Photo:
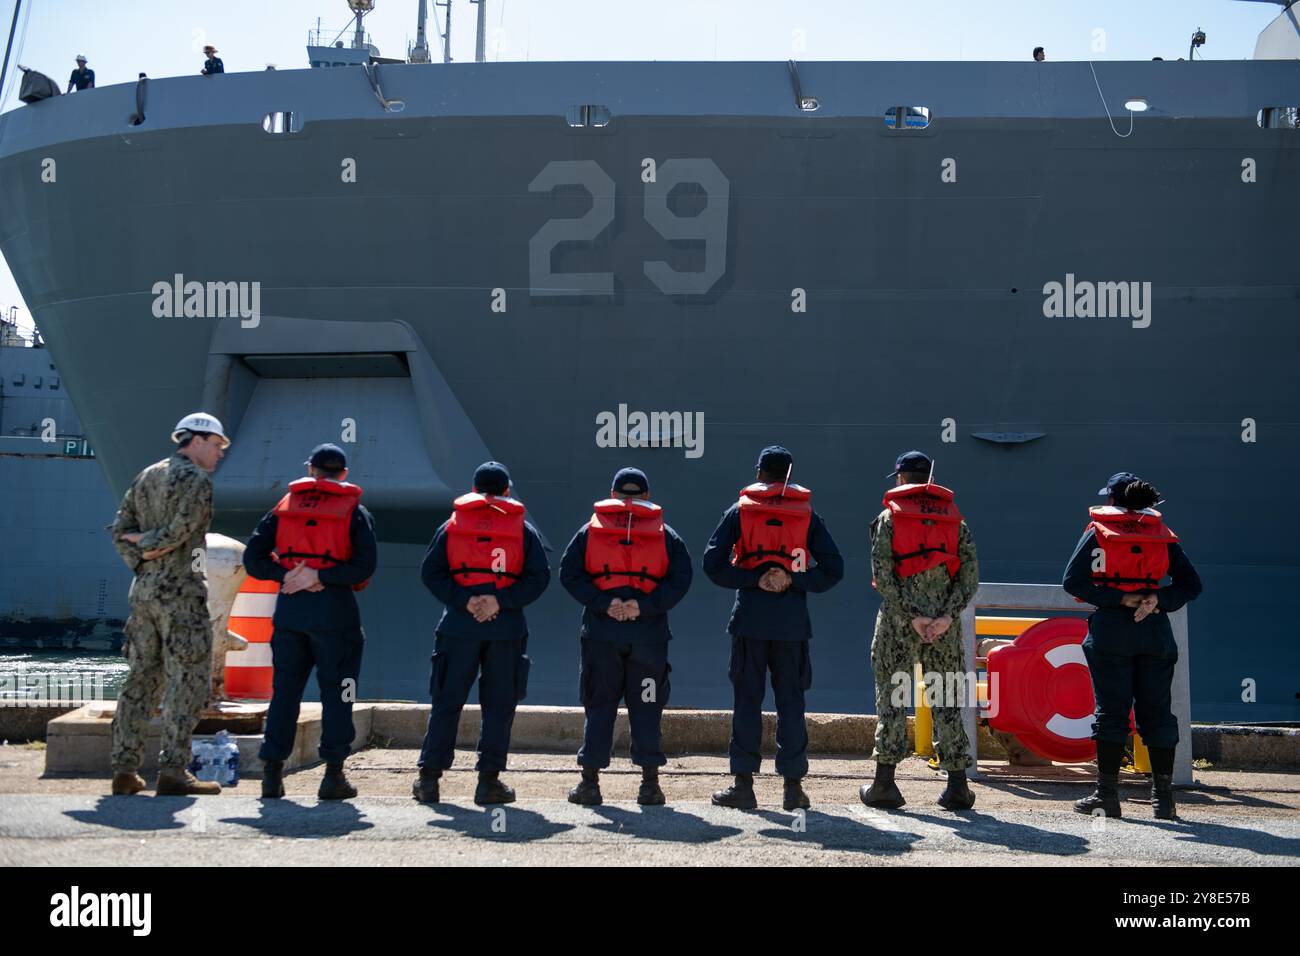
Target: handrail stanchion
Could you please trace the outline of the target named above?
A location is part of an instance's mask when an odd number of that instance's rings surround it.
[[[1175,757],[1174,782],[1178,784],[1191,784],[1193,780],[1193,743],[1191,726],[1190,659],[1187,610],[1185,606],[1170,615],[1170,622],[1178,652],[1178,660],[1175,667],[1172,685],[1172,707],[1178,722],[1179,742]]]

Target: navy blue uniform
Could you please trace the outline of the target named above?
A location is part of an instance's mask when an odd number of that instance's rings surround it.
[[[703,570],[716,585],[736,589],[736,599],[728,626],[732,641],[729,674],[734,693],[733,726],[730,750],[731,773],[757,773],[761,764],[762,706],[769,671],[777,712],[777,736],[776,771],[785,778],[801,778],[808,770],[805,692],[811,686],[812,670],[808,642],[812,636],[805,595],[827,591],[844,577],[844,561],[819,514],[812,513],[806,548],[813,561],[805,572],[791,572],[792,585],[780,594],[763,591],[759,586],[764,570],[738,568],[730,563],[732,548],[741,535],[738,503],[725,512],[703,555]]]
[[[360,504],[353,511],[349,530],[353,554],[349,561],[317,570],[323,592],[301,591],[278,595],[272,621],[273,688],[260,755],[263,761],[283,761],[292,753],[303,690],[314,666],[316,670],[322,708],[322,731],[318,754],[327,762],[341,762],[347,758],[356,733],[351,719],[365,642],[353,586],[372,578],[377,564],[377,547],[371,514]],[[243,564],[253,578],[282,582],[288,571],[272,558],[279,520],[273,510],[261,519],[244,552]]]
[[[207,75],[224,74],[224,65],[222,60],[217,57],[213,57],[205,61],[205,65],[201,73]]]
[[[1082,646],[1090,669],[1096,700],[1096,718],[1091,739],[1123,745],[1129,734],[1129,715],[1132,710],[1139,733],[1148,747],[1173,749],[1179,741],[1178,726],[1171,705],[1171,686],[1178,653],[1168,616],[1202,593],[1202,582],[1178,543],[1169,544],[1169,574],[1173,583],[1155,589],[1158,612],[1138,622],[1133,620],[1134,610],[1121,604],[1125,591],[1095,583],[1090,575],[1094,549],[1099,546],[1091,528],[1081,538],[1067,566],[1062,583],[1067,592],[1098,608],[1088,619],[1088,633]]]
[[[447,522],[435,534],[421,566],[422,582],[445,607],[436,629],[430,681],[431,715],[417,766],[444,771],[452,765],[460,715],[474,682],[478,678],[481,725],[476,770],[501,772],[506,766],[512,725],[518,701],[525,697],[529,663],[526,655],[527,627],[522,608],[538,599],[549,584],[550,572],[542,541],[533,526],[524,523],[524,559],[520,577],[507,587],[498,589],[490,582],[464,588],[452,577],[447,556]],[[477,595],[494,595],[501,609],[495,620],[478,623],[465,607],[470,598]]]
[[[658,767],[667,763],[661,745],[661,719],[670,691],[667,645],[672,636],[668,624],[668,612],[687,594],[693,574],[687,547],[672,528],[663,526],[669,565],[665,577],[648,594],[630,586],[601,591],[593,582],[585,567],[588,527],[585,523],[567,546],[560,565],[561,584],[584,607],[581,626],[580,701],[585,710],[584,741],[576,759],[583,768],[601,770],[610,765],[615,721],[620,700],[627,702],[632,742],[631,759],[639,767]],[[637,600],[640,615],[635,620],[619,622],[606,613],[613,599]]]
[[[88,68],[81,68],[73,70],[70,76],[69,85],[73,87],[76,91],[82,91],[94,87],[95,77],[94,71]]]

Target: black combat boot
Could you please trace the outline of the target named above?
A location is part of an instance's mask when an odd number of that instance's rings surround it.
[[[350,799],[357,796],[357,790],[345,777],[343,761],[327,763],[325,774],[318,790],[318,798],[322,800],[337,800]]]
[[[283,775],[284,761],[266,761],[264,765],[261,789],[261,796],[265,799],[278,799],[285,797],[285,790],[283,782]]]
[[[870,786],[862,785],[859,793],[861,801],[868,806],[890,809],[898,809],[905,805],[906,801],[894,781],[895,765],[877,762],[877,775]]]
[[[790,811],[798,809],[809,809],[810,801],[801,785],[801,778],[784,778],[783,809]]]
[[[1099,773],[1095,791],[1089,796],[1074,802],[1075,811],[1086,814],[1093,814],[1100,810],[1106,817],[1121,818],[1121,808],[1118,791],[1118,773],[1112,774]]]
[[[514,802],[516,798],[514,790],[499,781],[499,771],[480,771],[473,802],[480,806],[509,803]]]
[[[737,809],[757,809],[757,802],[753,788],[753,775],[747,773],[735,774],[735,781],[733,785],[712,795],[712,804]]]
[[[440,799],[440,792],[439,781],[442,774],[441,770],[430,768],[420,768],[418,776],[412,787],[412,793],[415,800],[422,803],[438,803]]]
[[[964,770],[948,771],[948,783],[943,793],[938,799],[938,804],[946,810],[954,811],[971,809],[975,802],[975,795],[970,791]]]
[[[595,769],[583,768],[580,782],[568,792],[568,801],[575,804],[586,806],[594,806],[602,804],[603,800],[599,784],[599,770]]]
[[[1175,751],[1174,747],[1161,747],[1147,746],[1152,770],[1152,779],[1151,800],[1155,819],[1168,820],[1178,819],[1174,801],[1172,779]]]
[[[1074,809],[1079,813],[1093,814],[1100,809],[1107,817],[1120,818],[1121,814],[1118,786],[1118,776],[1125,746],[1123,741],[1118,742],[1105,740],[1100,740],[1096,743],[1098,775],[1096,790],[1089,796],[1075,802]]]
[[[1162,820],[1173,820],[1178,819],[1173,792],[1172,775],[1153,775],[1151,793],[1154,818]]]
[[[642,781],[638,792],[637,801],[640,806],[660,806],[666,804],[665,796],[659,784],[657,767],[642,767]]]

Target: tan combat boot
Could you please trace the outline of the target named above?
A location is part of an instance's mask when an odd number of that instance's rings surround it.
[[[214,781],[210,782],[200,781],[184,768],[170,768],[160,771],[155,789],[156,795],[215,795],[221,793],[221,785]]]
[[[112,780],[111,789],[112,795],[132,795],[146,788],[146,782],[138,773],[130,771],[128,772],[116,772]]]

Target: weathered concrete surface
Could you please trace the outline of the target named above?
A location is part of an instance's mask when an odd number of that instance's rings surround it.
[[[512,750],[578,750],[582,739],[584,715],[580,707],[522,706],[518,710],[512,730]],[[676,753],[727,753],[731,728],[731,712],[723,710],[670,710],[665,711],[662,725],[665,750]],[[876,721],[874,716],[827,714],[808,714],[810,753],[865,753],[870,749]],[[424,736],[430,706],[416,704],[374,703],[373,732],[391,747],[418,747]],[[471,744],[479,734],[480,710],[475,704],[464,709],[459,726],[459,740]],[[626,749],[630,742],[627,711],[620,709],[615,728],[615,746]],[[775,713],[764,713],[764,749],[775,750]],[[982,734],[980,744],[987,744],[990,752],[1002,756],[1002,748]]]
[[[1300,770],[1300,728],[1216,725],[1193,728],[1193,755],[1195,759],[1207,760],[1215,766],[1227,769],[1234,768]]]
[[[1090,773],[1079,768],[1013,769],[990,763],[982,781],[973,785],[979,802],[971,813],[947,814],[934,804],[944,779],[915,757],[900,765],[899,784],[910,803],[900,812],[869,811],[855,797],[874,766],[865,757],[815,758],[805,785],[814,804],[797,830],[796,815],[780,810],[781,782],[768,771],[756,780],[761,809],[747,813],[711,807],[708,794],[729,782],[725,757],[673,757],[660,776],[670,806],[644,809],[633,803],[639,778],[623,755],[602,777],[606,806],[580,809],[563,801],[578,772],[571,754],[514,754],[504,779],[518,790],[519,801],[495,814],[472,805],[474,753],[462,750],[443,780],[444,803],[428,808],[410,800],[415,750],[366,750],[349,758],[349,774],[362,793],[344,804],[321,804],[314,796],[323,769],[319,765],[287,776],[287,800],[260,802],[256,780],[206,798],[107,797],[108,779],[45,775],[40,751],[4,746],[0,751],[0,865],[215,865],[376,864],[849,865],[1294,865],[1300,854],[1300,775],[1202,772],[1200,786],[1178,792],[1183,823],[1153,822],[1143,779],[1125,775],[1123,787],[1125,819],[1101,823],[1069,811],[1068,802],[1087,792]]]
[[[47,772],[94,774],[106,772],[109,766],[113,701],[81,708],[50,721],[45,750]],[[293,752],[285,763],[289,770],[317,762],[321,728],[320,703],[303,703]],[[239,748],[241,773],[260,777],[261,765],[257,753],[262,741],[261,734],[230,734]],[[150,721],[146,737],[143,773],[157,770],[160,745],[160,720],[156,717]],[[370,734],[370,707],[359,707],[354,710],[354,723],[358,737],[358,747],[365,746]]]
[[[77,705],[55,704],[43,705],[0,706],[0,740],[17,742],[46,740],[49,721],[78,709]]]
[[[112,702],[78,709],[52,720],[47,731],[49,771],[96,773],[108,768]],[[354,706],[357,750],[369,744],[382,747],[418,747],[423,740],[430,706],[404,703],[365,703]],[[521,752],[578,750],[582,739],[584,716],[581,708],[520,706],[512,731],[512,749]],[[669,753],[727,753],[732,719],[729,711],[670,710],[664,714],[664,748]],[[869,753],[876,721],[874,716],[810,714],[808,720],[811,754]],[[300,716],[294,755],[286,765],[294,768],[315,760],[320,734],[320,704],[304,703]],[[459,741],[471,746],[479,734],[481,714],[477,704],[465,707],[459,725]],[[241,748],[241,772],[253,776],[261,772],[255,758],[260,736],[233,736]],[[1006,759],[1002,744],[981,727],[979,746],[982,758]],[[630,743],[627,713],[621,710],[615,728],[615,747],[626,750]],[[764,749],[771,753],[775,748],[775,714],[764,714]],[[147,747],[146,770],[156,767],[156,720]]]

